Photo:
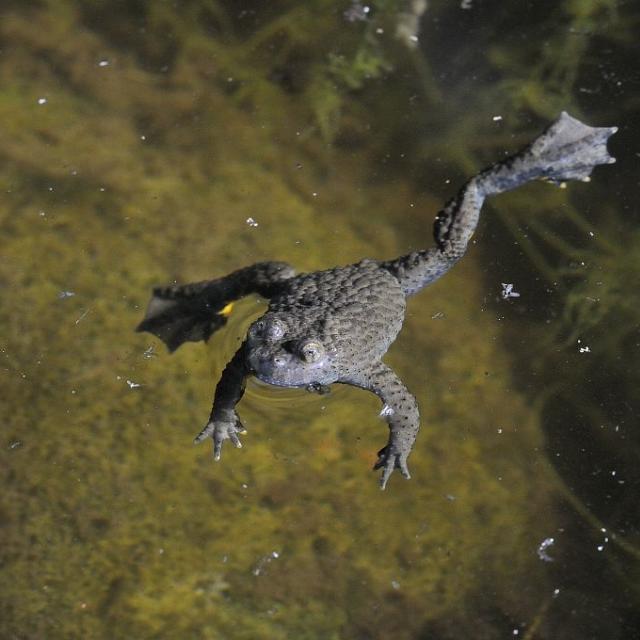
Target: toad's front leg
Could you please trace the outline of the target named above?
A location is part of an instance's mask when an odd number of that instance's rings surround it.
[[[342,382],[366,389],[376,394],[384,403],[381,415],[388,421],[390,431],[388,444],[378,452],[378,459],[374,466],[374,470],[382,469],[380,483],[381,489],[385,489],[389,478],[396,467],[406,479],[410,479],[407,463],[407,459],[413,447],[419,428],[420,419],[417,403],[414,397],[394,372],[382,362],[377,362],[368,371],[350,377]]]
[[[212,410],[208,423],[195,439],[195,443],[201,442],[209,437],[213,438],[214,448],[214,458],[217,462],[221,456],[221,449],[225,440],[229,439],[238,448],[242,447],[239,437],[245,430],[236,412],[235,407],[244,394],[246,379],[250,372],[246,363],[246,347],[244,342],[232,359],[227,365],[216,388]]]

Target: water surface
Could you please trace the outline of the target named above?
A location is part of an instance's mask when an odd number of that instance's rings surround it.
[[[640,575],[638,422],[640,223],[636,199],[638,155],[638,8],[632,3],[602,1],[530,2],[507,6],[496,2],[431,3],[420,16],[420,3],[280,2],[8,2],[0,11],[0,225],[2,457],[0,635],[4,638],[419,639],[611,639],[640,637]],[[622,127],[611,145],[619,164],[595,170],[591,184],[531,185],[486,206],[475,242],[456,269],[410,302],[404,330],[386,358],[419,399],[423,427],[410,461],[413,479],[394,477],[383,494],[370,467],[387,436],[376,397],[343,386],[322,397],[250,383],[239,410],[249,431],[240,452],[228,447],[217,465],[208,446],[190,444],[208,416],[215,381],[263,302],[251,297],[235,307],[225,332],[169,355],[155,337],[134,333],[153,285],[213,278],[260,259],[286,260],[302,271],[397,255],[430,245],[433,216],[464,178],[526,142],[564,108],[593,125]],[[520,296],[502,297],[504,283]]]

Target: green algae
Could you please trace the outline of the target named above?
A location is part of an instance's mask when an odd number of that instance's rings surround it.
[[[408,484],[397,478],[383,495],[368,469],[386,436],[375,397],[341,387],[326,399],[251,386],[239,409],[249,430],[243,451],[228,450],[216,466],[207,448],[190,446],[208,411],[213,385],[258,303],[243,303],[227,334],[168,356],[150,336],[133,333],[153,284],[215,276],[260,259],[284,259],[305,271],[357,260],[363,256],[389,257],[427,243],[436,201],[416,194],[406,176],[374,177],[376,161],[390,140],[406,136],[387,116],[407,90],[401,82],[370,120],[390,127],[369,142],[358,119],[386,90],[376,85],[361,103],[334,83],[357,92],[389,68],[389,52],[363,52],[363,28],[351,28],[339,58],[328,57],[342,14],[326,1],[286,10],[284,3],[246,24],[222,2],[150,3],[109,3],[48,2],[3,14],[0,109],[3,124],[0,221],[2,228],[1,288],[3,440],[1,518],[0,636],[34,638],[413,638],[433,628],[441,635],[483,629],[486,637],[496,637],[502,619],[533,620],[554,588],[549,573],[534,551],[559,525],[550,478],[539,458],[545,445],[537,411],[513,385],[503,328],[484,300],[481,253],[475,250],[429,293],[411,302],[404,331],[388,358],[419,398],[424,427],[411,461],[413,478]],[[307,52],[307,63],[282,79],[298,52]],[[356,158],[344,140],[359,141]]]

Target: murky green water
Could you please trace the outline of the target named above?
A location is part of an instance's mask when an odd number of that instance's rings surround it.
[[[611,639],[640,637],[640,442],[638,434],[640,227],[637,200],[640,11],[636,3],[607,0],[517,3],[432,1],[419,20],[420,3],[178,1],[5,2],[0,10],[0,353],[1,359],[0,638],[419,639]],[[235,307],[226,330],[204,345],[189,344],[171,356],[148,334],[134,334],[153,285],[218,276],[257,260],[278,259],[308,271],[371,257],[387,258],[431,244],[431,224],[439,205],[467,176],[527,141],[564,108],[592,124],[621,126],[611,146],[619,164],[597,169],[590,184],[531,185],[486,206],[474,246],[455,270],[411,301],[403,332],[386,357],[419,399],[423,428],[411,461],[412,481],[394,476],[385,494],[369,468],[387,437],[376,397],[343,386],[322,397],[250,383],[239,410],[249,430],[242,451],[228,449],[216,465],[207,446],[190,444],[208,416],[215,381],[262,302],[249,298]],[[501,298],[502,283],[513,284],[520,297]]]

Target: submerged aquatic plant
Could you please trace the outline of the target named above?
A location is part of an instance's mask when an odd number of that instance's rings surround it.
[[[626,341],[632,336],[638,337],[640,330],[638,315],[640,307],[640,288],[634,284],[640,282],[640,229],[636,229],[620,238],[615,244],[603,238],[597,243],[597,248],[586,253],[580,265],[566,274],[577,281],[569,288],[564,304],[562,321],[568,335],[567,342],[573,343],[581,336],[592,334],[598,337],[591,350],[601,356],[612,353],[623,353]],[[599,230],[592,230],[593,237],[598,238],[603,235]]]

